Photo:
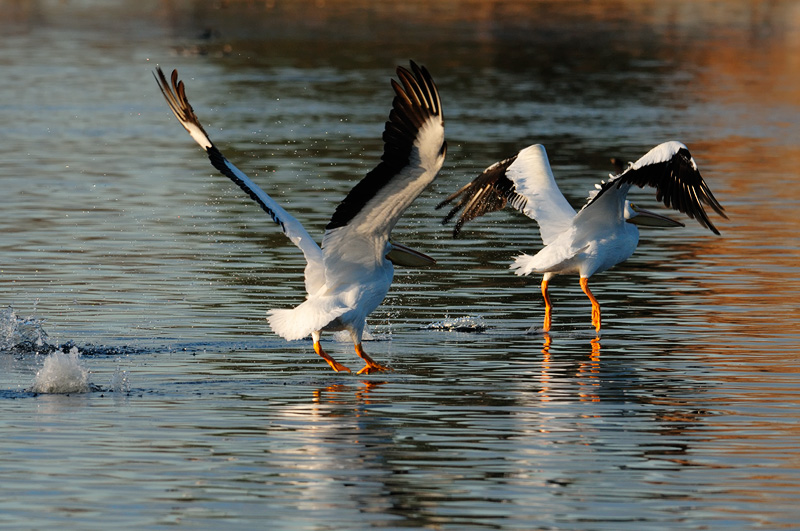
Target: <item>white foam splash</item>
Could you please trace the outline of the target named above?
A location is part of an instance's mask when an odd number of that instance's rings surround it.
[[[446,316],[444,320],[431,323],[424,328],[426,329],[461,332],[480,332],[487,329],[484,319],[480,316],[467,316],[452,318]]]
[[[32,317],[19,318],[13,308],[10,306],[0,311],[0,350],[5,350],[27,345],[36,348],[46,347],[47,335],[42,326],[43,320]]]
[[[89,372],[84,367],[80,359],[80,353],[77,347],[72,347],[68,354],[58,350],[48,355],[45,359],[42,369],[37,372],[31,391],[38,393],[51,394],[84,393],[89,391]]]

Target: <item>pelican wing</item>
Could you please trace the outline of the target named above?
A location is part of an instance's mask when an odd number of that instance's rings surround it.
[[[245,174],[229,161],[212,142],[202,126],[186,96],[184,82],[178,80],[177,70],[172,71],[170,83],[159,66],[154,75],[161,91],[173,113],[190,135],[206,152],[213,166],[236,184],[252,198],[272,219],[298,248],[303,252],[307,262],[305,280],[307,292],[312,293],[324,284],[324,271],[322,265],[322,253],[320,248],[298,221],[288,213]]]
[[[433,180],[442,166],[446,151],[441,103],[436,85],[426,69],[411,61],[411,71],[402,67],[396,68],[399,81],[391,80],[395,95],[391,111],[383,133],[384,151],[380,163],[355,186],[338,206],[326,228],[322,248],[328,276],[344,269],[338,262],[367,265],[382,260],[390,233],[402,214],[413,201]]]
[[[559,234],[569,227],[574,216],[575,212],[556,185],[544,147],[538,144],[527,147],[513,157],[494,164],[485,170],[482,174],[437,205],[437,209],[457,199],[460,199],[444,218],[443,223],[447,222],[463,209],[460,217],[456,223],[453,235],[457,236],[463,224],[482,215],[501,209],[508,205],[520,211],[538,222],[544,245],[548,244]]]
[[[599,188],[590,198],[584,208],[596,201],[602,194],[613,187],[619,187],[632,184],[641,187],[647,186],[655,188],[657,200],[662,202],[667,206],[686,214],[716,234],[720,234],[708,217],[703,205],[707,205],[724,218],[728,219],[723,209],[703,179],[693,158],[685,145],[676,141],[670,141],[658,145],[622,172],[610,178],[608,182],[602,183]]]
[[[456,237],[465,223],[488,213],[500,210],[506,206],[510,199],[514,205],[515,200],[525,200],[516,194],[514,184],[506,175],[507,168],[517,160],[517,156],[495,163],[482,172],[479,176],[439,203],[435,208],[439,209],[459,199],[443,219],[441,223],[446,224],[462,209],[461,215],[456,222],[452,236]]]

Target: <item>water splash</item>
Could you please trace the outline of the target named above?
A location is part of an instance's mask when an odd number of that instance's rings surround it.
[[[455,318],[451,318],[446,316],[444,320],[430,323],[422,329],[460,332],[480,332],[484,331],[488,328],[481,316],[466,316]]]
[[[19,317],[11,306],[0,311],[0,350],[20,349],[31,350],[40,350],[47,347],[47,341],[48,337],[43,327],[44,320],[31,317]]]
[[[117,393],[126,394],[130,393],[130,380],[128,371],[124,370],[119,367],[117,368],[112,376],[110,383],[110,391]]]
[[[51,353],[45,359],[42,369],[37,372],[33,385],[30,390],[36,393],[56,394],[77,393],[84,393],[90,390],[88,370],[84,367],[80,359],[80,353],[77,347],[72,347],[68,353],[58,350]]]

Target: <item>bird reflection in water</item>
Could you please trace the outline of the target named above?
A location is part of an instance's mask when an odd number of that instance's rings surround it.
[[[588,360],[580,362],[576,374],[576,381],[582,390],[578,394],[581,401],[600,402],[600,396],[592,390],[599,387],[600,361],[601,346],[599,334],[590,341],[591,349]],[[541,352],[543,356],[540,380],[541,386],[539,393],[544,401],[550,401],[552,390],[551,374],[553,361],[551,352],[552,338],[546,331],[543,335],[544,341]]]
[[[344,405],[353,404],[353,400],[350,397],[351,393],[355,398],[355,404],[359,406],[364,405],[369,405],[375,402],[374,398],[370,397],[371,393],[387,383],[386,381],[375,381],[363,380],[360,387],[357,388],[351,384],[333,384],[323,388],[314,389],[312,401],[315,404],[323,404]]]
[[[550,394],[551,389],[550,384],[551,378],[550,373],[551,369],[552,355],[550,352],[550,347],[552,340],[549,333],[545,332],[544,335],[544,344],[541,352],[543,353],[541,376],[541,382],[542,386],[539,392],[541,394],[544,401],[551,401]]]
[[[578,374],[578,384],[582,386],[584,391],[579,394],[581,401],[599,402],[600,398],[596,391],[600,384],[599,376],[600,370],[600,337],[598,335],[590,341],[591,347],[591,351],[588,362],[584,361],[579,367]]]

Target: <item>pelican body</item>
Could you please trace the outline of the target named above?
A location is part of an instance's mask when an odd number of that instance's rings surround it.
[[[458,200],[442,222],[447,222],[462,210],[454,229],[454,237],[458,235],[464,223],[484,214],[510,206],[520,211],[538,223],[544,247],[534,255],[524,254],[516,257],[510,267],[518,275],[543,274],[541,290],[545,303],[544,332],[550,331],[552,306],[548,291],[549,282],[556,275],[578,274],[581,289],[592,302],[592,323],[598,333],[601,328],[601,311],[599,303],[589,288],[588,281],[592,275],[605,271],[629,258],[638,247],[639,231],[636,225],[653,226],[684,226],[681,222],[639,208],[626,199],[632,185],[656,187],[658,200],[689,216],[719,236],[718,231],[707,216],[703,204],[707,205],[723,217],[728,218],[703,179],[689,150],[681,142],[671,141],[656,146],[636,162],[623,167],[606,182],[598,184],[581,210],[576,212],[557,187],[543,145],[528,146],[513,157],[494,164],[475,179],[444,200],[437,208]]]
[[[400,81],[391,80],[395,95],[383,135],[384,151],[380,163],[353,188],[335,210],[327,226],[320,246],[314,241],[301,224],[234,165],[224,157],[205,132],[186,97],[184,85],[174,70],[169,82],[160,68],[156,68],[155,77],[170,108],[189,134],[206,152],[213,166],[245,191],[272,219],[303,253],[306,260],[305,275],[306,300],[295,308],[271,310],[268,315],[269,325],[275,333],[288,340],[297,340],[312,335],[315,352],[325,360],[333,370],[350,372],[349,368],[336,361],[321,348],[321,332],[346,330],[350,333],[357,355],[367,363],[358,374],[389,370],[373,360],[364,352],[361,344],[367,316],[378,307],[387,294],[393,278],[394,264],[416,267],[436,263],[432,258],[390,240],[391,231],[409,205],[434,179],[442,166],[446,152],[443,117],[438,90],[428,71],[411,61],[410,70],[399,66],[396,72]]]

